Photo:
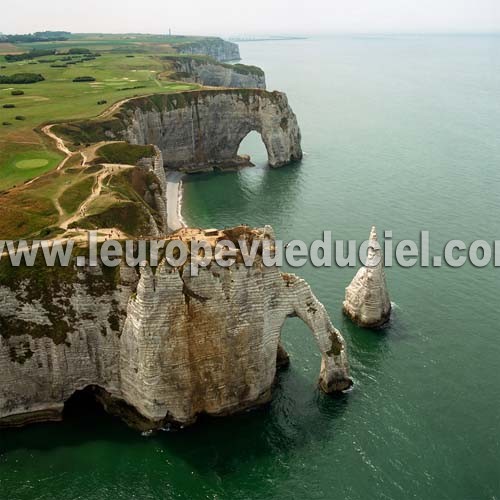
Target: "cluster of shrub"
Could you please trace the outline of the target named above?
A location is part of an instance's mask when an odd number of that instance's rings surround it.
[[[17,115],[19,116],[15,116],[15,120],[22,121],[26,120],[26,117],[21,115]],[[8,126],[12,125],[11,122],[5,121],[1,123],[4,126]]]
[[[23,90],[15,89],[11,91],[11,95],[14,96],[18,96],[26,94]],[[2,107],[5,109],[11,109],[17,107],[13,104],[4,104]],[[15,120],[21,121],[25,121],[26,117],[22,115],[14,116]],[[5,121],[1,123],[4,126],[8,126],[12,125],[9,121]]]
[[[80,76],[73,79],[73,82],[93,82],[97,80],[94,77],[90,76]]]
[[[100,54],[96,54],[96,55],[87,56],[80,58],[82,59],[74,60],[73,58],[69,57],[65,57],[61,58],[61,63],[59,63],[51,64],[51,67],[58,68],[65,68],[69,66],[70,65],[75,65],[79,63],[90,61],[95,59],[100,56]]]
[[[71,48],[68,50],[68,54],[72,55],[76,55],[91,54],[91,53],[90,49],[86,48]]]
[[[5,60],[8,62],[17,62],[27,60],[31,60],[40,57],[55,55],[57,50],[47,49],[33,49],[28,52],[19,54],[11,54],[5,55]]]
[[[120,91],[124,91],[138,89],[146,88],[148,86],[144,85],[134,85],[136,86],[124,87],[118,88],[115,90]]]
[[[64,31],[47,31],[43,32],[36,32],[32,34],[17,35],[0,35],[0,41],[12,43],[31,43],[35,42],[56,41],[64,41],[68,40],[71,33]]]
[[[96,58],[101,56],[101,54],[93,54],[86,56],[82,57],[81,61],[84,62],[84,61],[88,61],[95,60]]]
[[[46,80],[41,74],[29,73],[18,73],[11,75],[0,75],[0,84],[27,84],[39,82]]]
[[[8,62],[30,61],[29,64],[37,64],[32,60],[42,57],[58,55],[60,53],[53,49],[33,49],[28,52],[19,54],[9,54],[5,55],[5,60]],[[68,55],[59,59],[62,61],[70,61],[65,64],[73,64],[94,59],[101,56],[101,54],[91,52],[90,49],[84,48],[70,48],[67,53]],[[58,60],[53,60],[41,59],[37,62],[44,63],[54,62]],[[82,56],[80,60],[76,61],[71,61],[76,56]],[[55,67],[65,67],[62,65],[52,66]]]
[[[13,96],[17,96],[24,95],[24,91],[16,89],[11,91],[11,95]],[[17,107],[13,104],[4,104],[2,107],[5,109],[11,109]],[[23,120],[27,119],[24,116],[20,115],[15,117],[16,120]],[[4,126],[8,126],[12,125],[9,121],[5,121],[1,123]]]

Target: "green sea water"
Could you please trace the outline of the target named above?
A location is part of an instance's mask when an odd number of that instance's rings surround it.
[[[489,267],[387,269],[387,280],[395,307],[392,322],[382,331],[360,330],[341,316],[344,289],[356,270],[306,266],[294,271],[307,279],[348,342],[354,389],[339,399],[326,396],[315,387],[321,360],[309,331],[299,320],[289,320],[283,331],[284,344],[291,355],[292,366],[280,375],[273,403],[267,408],[226,419],[207,421],[181,432],[165,432],[145,437],[102,415],[86,413],[62,423],[0,432],[0,499],[361,499],[500,499],[500,270]],[[392,230],[395,239],[417,239],[420,230],[431,232],[431,252],[438,254],[449,239],[500,239],[500,37],[456,36],[452,37],[346,37],[273,42],[241,43],[243,62],[261,66],[266,71],[269,88],[286,91],[302,128],[304,161],[278,170],[268,170],[262,142],[254,135],[243,142],[241,152],[250,154],[258,166],[235,173],[198,175],[185,180],[183,215],[191,225],[217,227],[246,223],[252,225],[272,224],[279,238],[313,240],[329,229],[337,239],[366,239],[371,225]]]

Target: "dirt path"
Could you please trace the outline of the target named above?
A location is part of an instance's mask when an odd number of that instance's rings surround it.
[[[55,141],[57,149],[64,153],[66,155],[64,159],[60,162],[56,169],[56,170],[60,170],[64,167],[66,163],[74,154],[78,154],[72,152],[65,146],[64,141],[52,132],[51,129],[54,125],[53,125],[48,125],[42,128],[42,132],[49,137]],[[36,177],[25,183],[26,186],[30,185],[39,179],[45,174]],[[59,210],[56,204],[56,208]]]
[[[104,180],[117,171],[121,169],[129,169],[134,167],[130,165],[112,164],[103,164],[104,169],[97,174],[91,193],[87,199],[82,203],[74,215],[69,218],[60,224],[63,229],[67,230],[70,225],[86,216],[88,208],[101,194]]]
[[[64,153],[66,156],[57,167],[57,170],[61,170],[64,166],[68,160],[73,154],[66,146],[64,142],[60,137],[53,133],[51,129],[55,125],[51,124],[53,125],[48,125],[42,128],[42,132],[49,137],[55,141],[57,149]]]
[[[60,219],[65,217],[65,214],[59,201],[59,194],[58,196],[54,197],[53,202],[58,212]]]
[[[113,114],[119,107],[128,102],[139,97],[136,96],[135,97],[131,97],[124,99],[121,100],[115,103],[105,110],[99,115],[98,114],[98,118],[104,118],[109,116]],[[144,94],[146,95],[141,95],[140,97],[147,97],[154,94]]]
[[[97,152],[101,147],[105,145],[119,143],[124,141],[101,141],[79,151],[83,158],[82,166],[85,166],[89,162],[93,161],[98,157]]]
[[[167,224],[170,230],[175,230],[186,227],[181,215],[182,187],[182,174],[177,172],[171,172],[167,174]],[[120,141],[103,141],[75,152],[70,151],[65,144],[63,139],[55,134],[52,130],[53,124],[44,126],[41,130],[44,134],[55,142],[57,149],[67,156],[61,161],[56,170],[62,170],[67,162],[73,155],[80,154],[83,160],[81,165],[84,166],[89,162],[96,158],[97,150],[104,145],[110,143],[115,143]],[[59,224],[63,229],[67,230],[70,225],[79,220],[85,216],[88,208],[95,199],[100,196],[102,189],[104,179],[110,175],[118,169],[129,168],[133,168],[129,165],[113,165],[105,164],[103,171],[98,173],[90,196],[84,201],[73,215]],[[111,116],[120,106],[138,97],[131,97],[121,100],[115,103],[98,116],[98,118],[103,118]],[[65,218],[65,213],[60,204],[58,197],[54,199],[54,205],[59,214],[60,220]],[[39,176],[25,184],[29,185],[41,177]],[[146,97],[154,94],[147,94],[140,97]]]
[[[80,153],[84,160],[82,165],[86,165],[88,156],[82,150],[73,152],[66,147],[63,139],[55,134],[52,129],[56,124],[50,124],[42,127],[41,131],[55,142],[57,149],[66,155],[64,159],[59,164],[56,170],[61,170],[69,159],[75,154]],[[98,118],[103,118],[112,114],[121,106],[127,102],[135,98],[136,97],[126,98],[115,103],[98,116]],[[95,152],[97,148],[108,142],[119,142],[117,141],[103,141],[88,148],[90,157]],[[31,180],[28,184],[33,182],[40,177],[38,177]]]
[[[66,146],[63,140],[52,131],[53,124],[42,127],[42,132],[56,143],[56,148],[67,156],[61,161],[56,170],[62,170],[66,163],[73,155],[80,154],[82,157],[82,168],[90,161],[96,157],[96,151],[105,144],[118,142],[120,141],[102,141],[87,148],[74,152],[70,151]],[[130,166],[120,165],[104,165],[104,170],[98,174],[90,195],[80,206],[75,214],[69,218],[59,223],[60,227],[67,230],[69,225],[86,216],[87,207],[100,195],[102,190],[103,180],[114,172],[118,168],[131,168]],[[65,217],[65,213],[60,204],[58,195],[52,200],[60,218],[60,222]],[[113,113],[117,108],[130,99],[125,99],[116,103],[105,111],[101,116]],[[42,176],[38,176],[25,184],[28,185],[34,182]]]
[[[42,130],[46,135],[53,139],[56,143],[57,148],[68,156],[72,154],[72,153],[65,145],[63,140],[58,136],[51,131],[51,130],[54,125],[48,125],[44,127],[43,126]]]

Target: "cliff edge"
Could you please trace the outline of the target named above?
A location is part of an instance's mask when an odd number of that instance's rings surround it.
[[[204,37],[197,40],[188,40],[176,43],[173,46],[178,53],[182,54],[199,55],[203,55],[211,57],[218,61],[235,61],[241,59],[239,50],[239,46],[235,43],[227,41],[217,37]]]
[[[169,61],[174,72],[168,77],[178,80],[191,83],[195,83],[210,87],[249,88],[255,88],[266,89],[265,72],[259,67],[241,64],[226,64],[206,56],[179,56],[167,56],[163,57],[164,60]]]
[[[133,98],[123,103],[110,118],[80,121],[55,126],[54,131],[69,142],[78,143],[98,142],[105,140],[124,140],[133,144],[154,144],[162,151],[165,167],[190,172],[239,167],[249,164],[249,159],[238,157],[238,149],[243,139],[252,131],[260,133],[268,154],[268,159],[270,167],[279,167],[302,158],[301,135],[297,120],[284,93],[255,89],[211,89]]]
[[[264,266],[258,256],[251,267],[244,266],[241,259],[231,267],[221,267],[214,261],[195,277],[188,266],[175,269],[164,261],[157,267],[79,268],[73,263],[67,268],[19,268],[0,268],[0,426],[22,425],[32,422],[60,419],[66,402],[76,391],[92,388],[110,412],[119,415],[129,423],[142,429],[159,428],[169,423],[192,424],[201,413],[216,416],[230,414],[268,402],[271,398],[278,354],[284,355],[279,345],[282,325],[288,317],[300,317],[311,330],[321,354],[320,386],[326,393],[342,391],[351,386],[345,342],[306,282],[294,275],[280,273],[278,268]],[[222,239],[263,240],[272,236],[272,229],[256,230],[244,226],[209,234],[201,230],[183,229],[169,237],[179,239],[206,238],[215,244]]]

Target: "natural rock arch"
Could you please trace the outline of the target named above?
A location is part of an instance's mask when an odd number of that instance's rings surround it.
[[[319,380],[320,389],[328,393],[344,391],[351,386],[345,341],[332,324],[324,307],[317,299],[306,282],[294,275],[282,275],[277,268],[256,267],[251,269],[241,267],[201,269],[198,277],[192,277],[187,269],[182,274],[161,264],[155,275],[148,267],[142,269],[136,295],[129,303],[128,315],[121,338],[121,387],[123,398],[154,426],[161,426],[165,418],[183,424],[193,423],[199,414],[218,415],[230,414],[270,401],[278,363],[284,358],[279,343],[282,327],[288,317],[298,317],[308,326],[320,351],[322,359]],[[252,321],[240,320],[251,315]]]
[[[236,153],[244,158],[247,156],[252,164],[261,163],[268,163],[269,153],[260,133],[256,131],[250,131],[240,142]]]
[[[0,426],[17,426],[40,421],[60,420],[66,402],[74,393],[90,386],[107,411],[142,429],[162,427],[166,420],[186,424],[193,423],[199,414],[227,415],[267,402],[271,399],[282,327],[288,317],[299,317],[310,327],[321,354],[320,386],[326,393],[343,391],[351,385],[345,341],[332,324],[326,311],[305,281],[293,275],[282,274],[276,266],[266,267],[257,254],[254,264],[248,267],[240,260],[228,269],[214,262],[194,275],[189,264],[176,270],[162,262],[154,274],[148,266],[141,268],[139,277],[136,269],[123,265],[96,288],[96,281],[103,268],[82,268],[77,277],[67,272],[61,274],[59,287],[52,292],[50,302],[40,302],[29,310],[28,319],[24,299],[5,286],[0,286],[0,298],[4,305],[0,310],[0,371],[3,383],[0,387]],[[235,242],[242,238],[248,241],[274,239],[272,228],[254,229],[241,226],[221,231],[215,236],[205,231],[182,230],[174,237],[195,238],[228,238]],[[63,336],[54,326],[58,312],[54,313],[54,304],[70,304],[73,318]],[[34,276],[19,285],[24,289],[34,289]],[[10,326],[8,319],[16,317],[15,327]]]
[[[134,144],[156,144],[162,151],[166,167],[188,171],[205,170],[215,168],[230,168],[246,162],[238,156],[238,149],[241,142],[252,130],[260,133],[268,154],[269,166],[278,167],[302,158],[301,137],[296,117],[289,105],[285,94],[255,89],[226,89],[218,90],[197,91],[132,99],[122,106],[119,116],[125,130],[108,133],[109,137],[120,137]]]

